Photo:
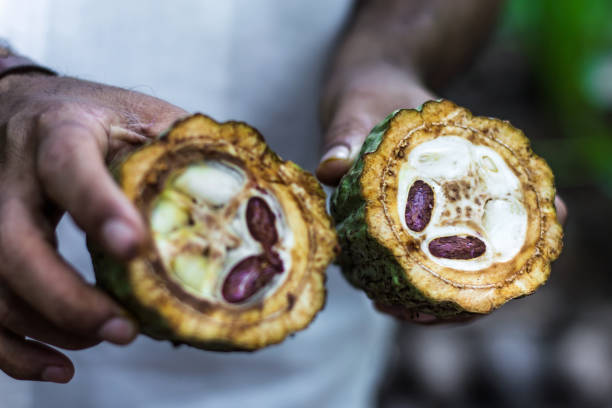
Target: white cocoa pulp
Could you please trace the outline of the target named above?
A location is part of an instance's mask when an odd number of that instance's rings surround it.
[[[162,191],[152,206],[150,217],[150,225],[156,247],[162,262],[170,277],[188,293],[213,303],[224,302],[221,291],[224,280],[233,267],[245,258],[263,253],[262,245],[251,237],[246,221],[246,209],[248,200],[256,196],[264,199],[274,214],[278,241],[273,248],[278,254],[287,272],[291,266],[290,252],[293,245],[292,231],[288,228],[280,203],[270,191],[263,192],[253,186],[244,170],[238,166],[222,160],[207,160],[193,163],[168,178]],[[286,272],[279,275],[255,296],[244,304],[249,304],[273,292],[287,276]]]
[[[442,136],[419,145],[412,149],[400,169],[398,182],[397,209],[403,228],[410,234],[421,241],[421,249],[426,256],[440,265],[460,270],[474,271],[486,268],[495,263],[508,261],[517,254],[525,242],[527,227],[527,216],[520,181],[502,157],[494,150],[486,146],[473,144],[469,140],[456,136]],[[409,189],[416,180],[422,180],[432,188],[434,193],[434,205],[430,221],[423,231],[417,232],[408,228],[405,221],[405,214]],[[450,259],[433,256],[429,251],[429,243],[436,238],[451,236],[467,236],[476,237],[485,243],[486,251],[482,255],[472,259]]]

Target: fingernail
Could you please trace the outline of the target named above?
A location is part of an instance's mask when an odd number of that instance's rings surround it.
[[[41,380],[45,381],[59,383],[65,383],[70,380],[72,375],[71,371],[68,367],[62,366],[48,366],[43,369],[41,376]]]
[[[115,344],[127,344],[133,340],[137,333],[135,325],[129,319],[118,317],[114,317],[107,321],[98,331],[98,336],[102,339]]]
[[[344,145],[336,145],[330,149],[325,153],[321,159],[321,163],[326,163],[324,162],[335,160],[348,160],[350,155],[350,151],[348,147]]]
[[[130,227],[127,223],[120,219],[112,219],[103,223],[102,231],[102,235],[105,243],[114,254],[124,257],[129,257],[133,255],[137,252],[137,237],[132,227]]]
[[[350,149],[344,145],[336,145],[328,150],[323,156],[316,170],[316,177],[323,183],[329,185],[335,185],[350,166]]]

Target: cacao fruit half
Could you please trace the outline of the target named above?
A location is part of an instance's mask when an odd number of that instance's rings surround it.
[[[293,163],[282,160],[268,148],[260,134],[248,125],[236,122],[219,123],[199,113],[178,122],[165,134],[126,157],[114,170],[119,185],[147,222],[149,234],[148,244],[139,256],[126,264],[117,263],[92,246],[91,251],[98,284],[112,294],[139,321],[142,332],[156,338],[212,350],[253,350],[282,341],[286,336],[307,326],[325,303],[325,271],[337,248],[336,235],[325,209],[325,194],[316,179]]]
[[[532,293],[548,279],[551,261],[558,257],[562,247],[562,229],[555,216],[553,174],[544,160],[533,153],[528,140],[520,130],[501,120],[474,116],[467,110],[445,100],[427,102],[421,108],[395,111],[375,127],[366,139],[358,159],[341,181],[332,198],[331,211],[336,223],[342,252],[338,260],[347,279],[355,286],[362,289],[385,311],[400,307],[411,311],[428,313],[443,319],[470,313],[488,313],[511,299]]]

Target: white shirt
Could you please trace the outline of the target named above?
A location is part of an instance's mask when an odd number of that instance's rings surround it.
[[[352,5],[350,0],[311,0],[305,1],[257,0],[97,1],[87,0],[0,0],[0,36],[9,40],[15,49],[62,73],[148,93],[194,112],[201,111],[220,121],[242,119],[260,130],[274,151],[312,171],[317,163],[320,135],[317,114],[318,93],[326,61]],[[335,266],[328,268],[328,302],[310,327],[279,344],[254,353],[215,353],[184,347],[174,348],[167,342],[156,342],[142,335],[128,348],[104,344],[85,351],[67,353],[76,364],[75,378],[67,385],[19,382],[0,376],[0,399],[8,398],[7,407],[131,407],[216,407],[370,407],[387,354],[392,320],[376,313],[364,294],[348,286]],[[91,265],[82,234],[66,219],[58,227],[61,253],[91,281]]]

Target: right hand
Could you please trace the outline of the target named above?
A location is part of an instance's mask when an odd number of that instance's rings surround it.
[[[89,285],[57,253],[54,230],[63,213],[67,211],[92,240],[117,259],[128,260],[137,253],[145,237],[145,225],[139,214],[113,181],[105,164],[159,134],[187,112],[166,102],[140,93],[75,79],[37,75],[11,75],[0,80],[0,220],[0,369],[16,379],[68,382],[74,374],[74,368],[68,357],[47,345],[73,350],[88,348],[104,340],[121,345],[131,342],[138,333],[137,327],[107,295]]]
[[[325,131],[325,142],[326,150],[317,169],[317,176],[322,183],[335,186],[356,160],[362,145],[372,127],[395,109],[404,108],[413,108],[435,97],[418,78],[394,69],[383,64],[364,70],[358,70],[357,74],[349,72],[338,73],[336,81],[330,81],[331,85],[324,89],[321,108]],[[463,323],[474,320],[478,315],[467,315],[446,319],[441,319],[425,313],[419,313],[401,306],[390,306],[374,302],[375,309],[403,321],[427,325],[454,323]],[[567,207],[558,194],[555,200],[558,221],[563,225],[567,216]]]

